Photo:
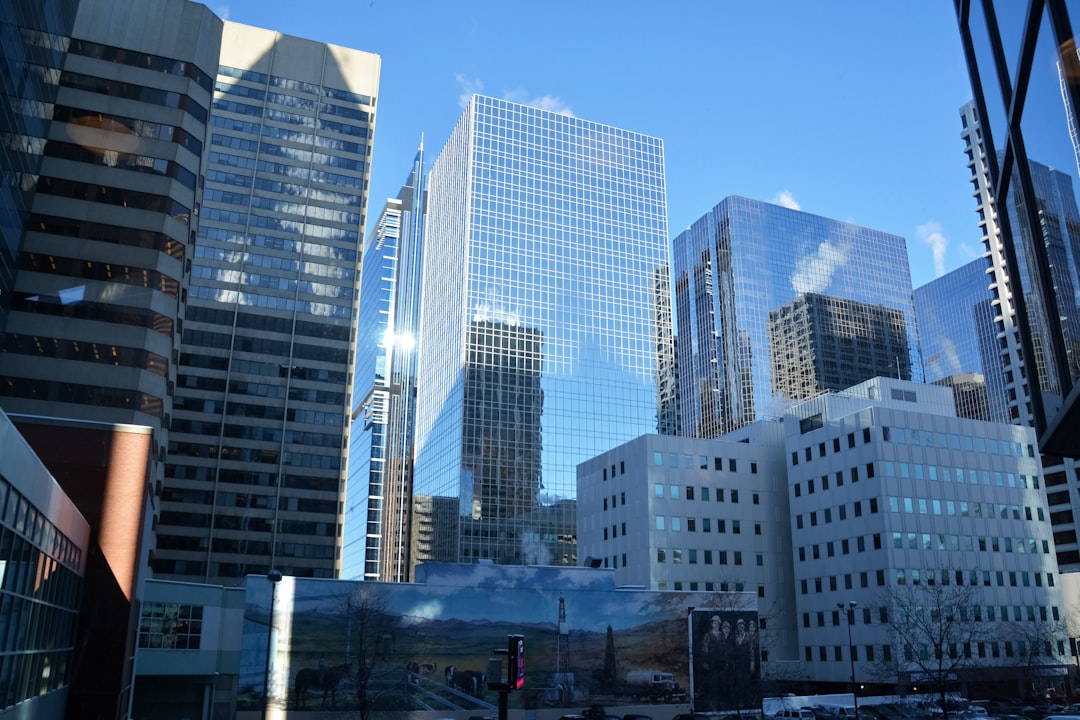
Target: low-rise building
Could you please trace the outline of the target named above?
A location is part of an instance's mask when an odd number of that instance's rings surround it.
[[[1027,428],[957,417],[951,388],[878,377],[841,392],[824,394],[792,407],[781,421],[757,423],[713,441],[645,435],[581,464],[578,469],[579,553],[615,570],[616,582],[654,588],[756,591],[762,628],[761,658],[767,679],[848,684],[853,673],[861,684],[911,686],[927,678],[916,657],[937,651],[905,637],[903,618],[944,615],[966,632],[950,636],[938,649],[950,658],[948,679],[972,689],[979,682],[1017,682],[1016,694],[1057,685],[1068,658],[1062,595],[1042,472],[1033,432]]]

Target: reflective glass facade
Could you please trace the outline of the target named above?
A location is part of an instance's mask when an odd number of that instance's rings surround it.
[[[340,568],[341,514],[349,413],[360,255],[379,69],[379,57],[226,22],[208,122],[205,179],[185,314],[154,566],[156,576],[234,585],[247,573],[265,573],[273,567],[290,576],[334,577]]]
[[[49,122],[77,5],[77,0],[12,0],[0,6],[0,342],[2,342],[13,289],[17,255],[39,168]]]
[[[922,355],[926,382],[951,385],[956,395],[957,413],[963,417],[1009,423],[1004,374],[999,352],[986,260],[979,258],[914,290],[914,300],[919,323]],[[982,398],[962,407],[962,396],[966,392],[981,394]]]
[[[1080,568],[1080,541],[1077,534],[1076,509],[1080,504],[1077,483],[1080,452],[1080,344],[1076,343],[1080,326],[1080,230],[1076,197],[1080,152],[1076,110],[1080,105],[1080,64],[1074,30],[1075,8],[1063,0],[955,0],[956,15],[971,81],[973,101],[961,109],[962,131],[985,251],[999,354],[1006,385],[1009,421],[1033,426],[1039,436],[1059,566],[1067,572]]]
[[[350,428],[349,473],[345,505],[344,538],[342,553],[342,578],[350,579],[408,581],[408,523],[411,492],[411,433],[415,394],[415,330],[418,319],[420,256],[422,237],[423,149],[419,149],[410,172],[397,197],[388,201],[366,244],[363,256],[354,387],[354,406]]]
[[[678,339],[680,433],[696,437],[715,437],[757,420],[779,417],[792,402],[880,375],[920,380],[922,375],[906,245],[902,237],[741,197],[728,197],[672,241]]]
[[[428,559],[540,564],[576,564],[575,485],[576,464],[641,434],[656,432],[665,373],[672,372],[667,233],[663,141],[633,132],[488,97],[474,96],[429,173],[417,394],[414,543],[415,561]]]
[[[963,131],[998,311],[995,321],[1002,341],[1002,360],[1017,398],[1010,405],[1010,419],[1032,425],[1041,433],[1053,421],[1080,375],[1080,219],[1075,198],[1080,148],[1075,109],[1080,105],[1080,62],[1067,3],[1060,0],[1041,2],[1005,2],[994,0],[956,0],[956,10],[975,100],[961,111]],[[1072,430],[1054,454],[1080,454],[1075,440],[1080,421],[1074,414]],[[1029,390],[1028,382],[1042,389],[1042,393]],[[1000,207],[997,199],[1007,199],[1006,207]]]

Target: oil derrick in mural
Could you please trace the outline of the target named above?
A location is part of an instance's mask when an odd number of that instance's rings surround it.
[[[615,655],[614,638],[614,633],[611,625],[607,625],[603,672],[601,686],[602,692],[613,692],[618,684],[618,675]]]

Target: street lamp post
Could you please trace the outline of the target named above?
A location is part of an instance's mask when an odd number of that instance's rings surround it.
[[[266,720],[270,696],[270,682],[273,659],[273,642],[274,614],[276,595],[276,589],[283,576],[280,571],[272,569],[267,574],[267,579],[270,583],[271,591],[266,648],[267,652],[266,662],[264,670],[264,684],[262,708],[262,720]]]
[[[858,697],[858,687],[856,683],[855,666],[854,646],[852,638],[852,626],[854,618],[854,610],[857,604],[855,600],[851,600],[846,603],[837,603],[837,607],[845,613],[847,623],[850,669],[850,676],[852,688],[853,700],[854,720],[859,720]]]

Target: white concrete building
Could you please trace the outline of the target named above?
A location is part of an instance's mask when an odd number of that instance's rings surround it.
[[[793,658],[796,652],[791,530],[783,446],[783,424],[757,423],[715,440],[653,435],[642,436],[578,466],[578,556],[614,569],[617,585],[636,585],[655,590],[743,591],[757,594],[763,654],[768,657]]]
[[[889,614],[897,592],[933,585],[971,587],[971,606],[960,611],[980,626],[979,641],[954,650],[969,655],[980,676],[957,674],[960,683],[1017,678],[1022,665],[1030,673],[1033,657],[1048,684],[1067,660],[1067,635],[1059,631],[1065,618],[1041,467],[1031,428],[957,418],[950,388],[877,377],[840,393],[826,394],[795,406],[781,422],[758,423],[713,441],[646,435],[578,466],[579,554],[615,568],[617,582],[659,589],[746,589],[759,594],[759,612],[767,624],[762,662],[797,661],[802,668],[782,675],[818,682],[847,683],[852,669],[843,607],[854,601],[852,633],[856,676],[867,681],[880,679],[882,666],[895,660],[897,684],[918,678],[890,634]],[[1040,638],[1037,653],[1029,647],[1035,637]]]

